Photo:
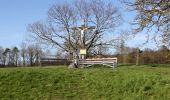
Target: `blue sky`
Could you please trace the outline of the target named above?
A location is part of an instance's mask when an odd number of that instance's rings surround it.
[[[20,45],[22,41],[24,41],[27,36],[29,36],[25,33],[27,33],[26,28],[27,25],[36,21],[45,19],[47,14],[48,9],[53,3],[60,2],[56,0],[0,0],[0,46],[7,47],[15,46],[15,45],[19,46]]]
[[[26,41],[25,40],[28,36],[26,29],[26,27],[27,25],[39,20],[43,20],[46,19],[47,15],[47,12],[50,6],[55,3],[63,3],[63,1],[61,0],[0,0],[0,46],[7,47],[17,46],[19,47],[22,41]],[[125,10],[118,1],[119,0],[113,0],[114,4],[118,7],[120,8],[125,23],[122,25],[121,26],[122,29],[128,29],[129,27],[128,22],[132,21],[133,17],[134,17],[135,13],[130,12],[126,12]],[[128,45],[134,46],[138,45],[133,42],[134,41],[130,41],[129,40]],[[143,39],[140,35],[136,40],[140,41],[143,41],[144,37]],[[140,37],[140,40],[139,39]]]

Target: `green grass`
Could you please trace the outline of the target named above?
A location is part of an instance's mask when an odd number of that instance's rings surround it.
[[[127,66],[119,67],[113,70],[112,68],[98,68],[92,67],[94,68],[80,69],[70,69],[63,67],[35,68],[8,68],[0,69],[0,99],[15,100],[15,99],[20,100],[60,100],[95,100],[93,99],[100,100],[157,100],[170,100],[170,68],[166,67],[151,67],[147,65],[139,66],[134,66],[130,65],[132,66]]]

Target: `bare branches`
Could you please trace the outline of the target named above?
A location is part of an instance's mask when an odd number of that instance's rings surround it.
[[[170,20],[170,1],[168,0],[136,0],[132,1],[126,0],[120,0],[127,5],[130,10],[137,11],[138,11],[138,13],[135,19],[135,25],[137,26],[136,31],[137,32],[143,31],[145,29],[151,29],[151,28],[155,30],[155,29],[158,30],[158,33],[159,31],[161,36],[162,34],[162,38],[167,38],[165,37],[169,35],[165,35],[163,34],[168,34],[170,33],[166,30],[169,30]]]
[[[40,22],[37,22],[33,24],[28,26],[28,31],[29,31],[35,34],[35,38],[39,39],[51,44],[54,44],[65,50],[66,50],[60,43],[55,40],[56,38],[65,39],[66,39],[64,36],[54,33],[55,32],[53,28],[49,27],[46,25]]]
[[[90,7],[91,7],[92,11],[94,15],[93,19],[92,17],[90,21],[96,25],[98,32],[108,31],[109,30],[115,28],[116,24],[117,26],[119,22],[120,14],[118,12],[117,8],[115,8],[113,4],[111,2],[107,3],[103,2],[99,2],[102,0],[97,1],[99,0],[93,0],[93,1]]]
[[[76,0],[76,2],[69,4],[70,3],[60,4],[56,4],[51,7],[48,12],[48,19],[47,21],[43,23],[41,22],[37,22],[32,24],[28,26],[28,31],[34,34],[37,39],[41,39],[43,41],[57,46],[68,52],[73,52],[78,48],[88,48],[86,49],[92,48],[102,40],[104,34],[110,30],[112,30],[116,27],[117,27],[119,23],[121,18],[117,8],[115,8],[112,2],[107,2],[100,0]],[[89,25],[94,27],[94,29],[84,30],[83,46],[81,42],[80,42],[82,38],[81,34],[80,36],[81,30],[77,29],[74,29],[74,27],[78,27],[82,25],[82,22],[84,26],[89,26]]]

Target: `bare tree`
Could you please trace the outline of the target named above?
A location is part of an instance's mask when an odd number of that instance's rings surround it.
[[[34,66],[37,65],[35,66],[39,65],[39,60],[42,54],[42,52],[41,48],[37,45],[28,45],[27,50],[27,59],[30,66]]]
[[[26,43],[23,42],[21,45],[21,49],[20,52],[22,61],[22,65],[25,66],[26,66],[26,52],[27,54],[26,49]]]
[[[3,54],[4,50],[1,46],[0,48],[0,65],[3,65]]]
[[[28,57],[29,65],[32,66],[34,65],[35,57],[34,52],[34,48],[31,44],[29,47],[28,45],[27,51]]]
[[[112,2],[108,2],[100,0],[76,0],[74,3],[56,4],[51,7],[48,12],[48,20],[44,22],[36,22],[28,26],[28,31],[33,33],[35,38],[41,42],[43,43],[47,43],[54,46],[59,47],[67,52],[71,54],[78,54],[76,53],[79,47],[80,48],[85,48],[88,50],[87,51],[92,48],[94,48],[101,45],[110,45],[109,40],[107,41],[109,42],[103,42],[104,38],[104,34],[105,35],[113,33],[113,29],[117,26],[120,21],[120,15],[117,8],[114,6]],[[83,40],[80,31],[81,31],[79,25],[83,24],[82,28],[83,27],[88,29],[89,30],[85,30],[83,36]],[[94,26],[95,29],[92,30],[89,26]]]
[[[125,64],[127,59],[127,55],[129,52],[128,51],[129,47],[127,47],[127,41],[132,38],[132,34],[127,30],[121,30],[118,36],[114,41],[116,41],[114,47],[116,50],[116,51],[119,55],[118,59],[119,57],[119,62]]]
[[[58,47],[56,54],[55,55],[57,59],[64,59],[65,57],[66,52],[63,52],[63,50],[59,48]]]
[[[12,50],[12,52],[13,58],[12,56],[13,60],[13,65],[16,66],[18,65],[19,55],[19,49],[16,47],[15,46]]]
[[[37,44],[36,44],[34,49],[35,55],[35,64],[33,65],[39,66],[40,64],[40,59],[44,54],[41,47]]]
[[[7,66],[11,65],[11,50],[8,48],[7,47],[3,53],[3,58],[4,66],[7,65],[9,65]]]
[[[133,11],[137,11],[137,14],[135,19],[135,23],[132,24],[135,25],[135,33],[145,30],[149,31],[152,30],[156,31],[154,36],[153,39],[156,40],[161,38],[162,42],[168,44],[170,44],[170,0],[120,0],[127,5],[128,9]]]

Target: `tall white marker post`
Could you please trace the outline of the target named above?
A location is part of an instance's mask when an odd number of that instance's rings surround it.
[[[87,51],[83,43],[84,40],[85,42],[84,38],[84,34],[85,30],[94,29],[95,29],[95,26],[88,26],[82,25],[81,27],[77,27],[81,30],[81,38],[80,42],[81,42],[80,55],[80,59],[85,59],[86,57]]]
[[[85,30],[94,29],[95,29],[95,26],[89,26],[81,25],[81,27],[75,27],[72,29],[76,30],[80,30],[80,42],[81,48],[79,48],[80,52],[79,50],[79,58],[81,59],[85,59],[86,57],[87,51],[85,47],[83,42],[84,40],[84,34]]]

